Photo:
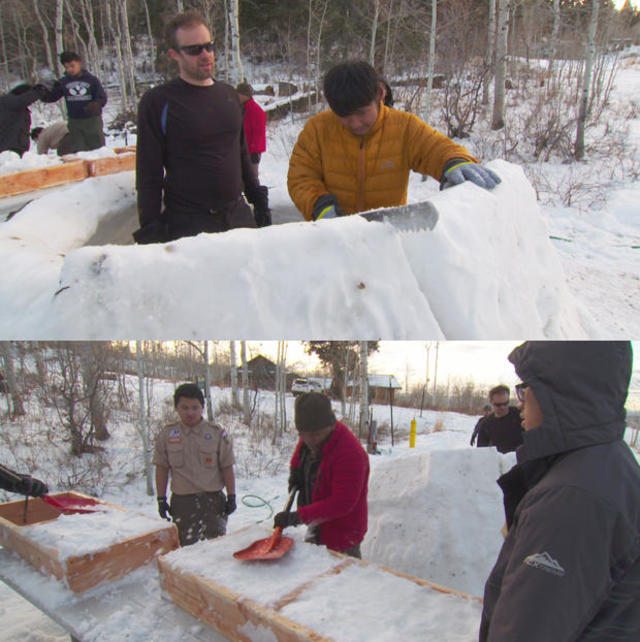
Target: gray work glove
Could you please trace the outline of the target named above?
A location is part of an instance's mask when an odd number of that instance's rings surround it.
[[[168,521],[171,521],[170,517],[171,513],[170,507],[165,496],[160,496],[157,498],[158,504],[158,510],[160,517]]]
[[[332,218],[341,216],[345,216],[345,212],[340,207],[334,194],[324,194],[317,199],[313,207],[312,215],[313,221],[318,220]]]
[[[445,165],[440,182],[441,190],[468,181],[487,189],[492,189],[501,182],[500,178],[495,172],[476,163],[462,159],[452,159]]]
[[[27,475],[21,475],[22,479],[22,483],[16,485],[16,492],[19,492],[27,496],[38,497],[42,497],[48,493],[48,488],[46,484],[40,480]]]
[[[226,499],[224,511],[224,515],[229,515],[233,513],[237,508],[236,501],[236,494],[228,494]]]

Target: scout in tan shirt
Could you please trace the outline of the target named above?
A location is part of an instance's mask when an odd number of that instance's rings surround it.
[[[196,384],[183,384],[177,388],[174,394],[174,404],[181,421],[163,427],[157,437],[153,461],[156,467],[156,487],[158,498],[158,507],[161,517],[168,519],[167,514],[171,515],[178,528],[181,546],[188,545],[203,539],[211,539],[225,534],[227,518],[236,508],[235,494],[234,459],[231,441],[223,429],[203,419],[204,396]],[[171,482],[171,501],[169,506],[166,495],[169,478]],[[226,499],[223,489],[227,490]]]

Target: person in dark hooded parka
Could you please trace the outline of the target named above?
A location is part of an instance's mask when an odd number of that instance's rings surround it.
[[[479,640],[497,642],[640,641],[640,467],[623,437],[625,426],[625,405],[632,367],[632,354],[630,342],[525,342],[508,356],[523,383],[516,387],[525,431],[522,445],[516,450],[517,464],[497,481],[503,490],[508,532],[494,567],[486,583]]]

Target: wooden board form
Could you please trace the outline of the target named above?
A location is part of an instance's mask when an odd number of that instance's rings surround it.
[[[31,498],[28,503],[27,523],[23,523],[24,500],[0,504],[0,545],[18,555],[42,573],[51,575],[66,582],[71,590],[77,593],[83,592],[102,582],[116,580],[158,556],[178,548],[178,539],[177,528],[172,524],[160,524],[158,529],[119,541],[104,550],[60,559],[59,551],[55,548],[47,547],[30,539],[24,531],[24,527],[56,519],[60,513],[39,498]],[[70,492],[53,495],[53,497],[88,497],[77,493]]]
[[[174,602],[230,639],[245,642],[252,642],[255,630],[266,631],[265,639],[275,639],[279,642],[332,642],[333,638],[326,637],[306,626],[285,617],[280,611],[298,599],[306,591],[322,579],[338,575],[348,568],[355,565],[377,568],[380,573],[393,575],[439,592],[481,603],[481,599],[437,584],[383,567],[375,567],[366,562],[329,551],[336,559],[335,566],[302,582],[295,588],[269,606],[265,606],[210,579],[192,572],[184,571],[160,557],[157,561],[162,589]]]

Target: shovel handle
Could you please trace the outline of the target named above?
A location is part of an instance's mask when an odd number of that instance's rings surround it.
[[[265,554],[271,552],[276,546],[280,540],[282,535],[282,531],[283,531],[282,527],[276,527],[272,535],[269,540],[269,542],[265,550]]]

